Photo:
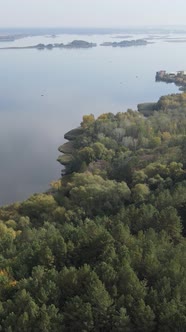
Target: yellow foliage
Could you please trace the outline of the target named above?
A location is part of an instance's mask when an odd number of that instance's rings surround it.
[[[59,190],[61,186],[61,180],[56,180],[58,181],[52,181],[50,184],[51,188],[54,189]]]
[[[4,276],[8,277],[8,274],[6,270],[2,269],[1,271],[0,269],[0,276]]]
[[[99,119],[104,120],[108,118],[108,114],[106,113],[101,114],[98,118]]]
[[[18,281],[14,280],[10,282],[9,285],[9,286],[14,287],[16,286],[17,282]]]
[[[171,134],[168,132],[163,132],[161,136],[162,136],[162,140],[166,141],[167,140],[171,139]]]
[[[3,237],[4,235],[8,235],[13,239],[17,238],[16,237],[16,233],[13,229],[8,227],[1,221],[0,222],[0,236]]]
[[[17,282],[16,280],[12,280],[11,277],[6,270],[2,269],[0,271],[0,277],[4,277],[1,279],[4,280],[6,288],[7,287],[15,287],[17,283]]]
[[[94,122],[95,120],[95,118],[93,114],[89,114],[91,115],[87,115],[83,116],[83,122],[81,124],[82,127],[85,128],[90,124]]]

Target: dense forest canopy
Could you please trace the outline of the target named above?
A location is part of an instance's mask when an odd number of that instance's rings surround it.
[[[58,159],[65,167],[60,180],[52,183],[51,188],[47,193],[33,195],[25,201],[0,208],[0,331],[15,332],[60,331],[94,332],[120,331],[166,332],[186,332],[186,138],[186,93],[161,97],[158,103],[139,105],[139,112],[130,110],[124,113],[106,113],[95,119],[93,115],[84,116],[80,127],[67,133],[64,137],[69,141],[58,148],[63,154]]]

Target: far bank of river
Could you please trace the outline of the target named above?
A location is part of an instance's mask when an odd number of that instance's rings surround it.
[[[18,49],[36,49],[40,50],[57,48],[72,49],[76,49],[83,48],[83,49],[96,47],[97,45],[96,43],[84,41],[85,40],[75,40],[67,44],[61,43],[54,43],[46,44],[40,43],[36,45],[24,46],[14,46],[4,47],[0,48],[0,50],[13,49],[11,50]],[[125,40],[118,42],[105,42],[101,44],[100,45],[100,46],[104,46],[109,47],[107,46],[116,47],[122,47],[141,46],[145,46],[151,43],[143,39],[138,39],[136,40]]]

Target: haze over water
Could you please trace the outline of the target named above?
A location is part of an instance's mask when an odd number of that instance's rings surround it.
[[[80,124],[83,115],[93,113],[96,117],[105,112],[111,112],[115,113],[125,111],[129,108],[136,109],[138,103],[158,100],[161,95],[177,92],[178,88],[171,84],[155,83],[155,74],[157,70],[164,69],[168,71],[186,70],[186,43],[169,43],[164,41],[165,35],[158,39],[154,39],[154,43],[141,47],[120,48],[100,47],[89,49],[73,49],[69,50],[57,49],[39,51],[35,49],[15,50],[0,50],[0,68],[1,78],[0,101],[0,153],[1,157],[0,178],[0,205],[6,204],[27,198],[30,194],[47,190],[51,181],[59,178],[62,166],[56,161],[59,154],[56,148],[64,142],[64,133]],[[61,42],[65,43],[78,39],[100,43],[104,41],[117,41],[121,39],[114,39],[117,34],[111,35],[58,35],[56,39],[49,36],[41,36],[29,37],[10,43],[0,43],[0,47],[13,46],[44,44]],[[145,36],[132,33],[129,39],[137,39]]]

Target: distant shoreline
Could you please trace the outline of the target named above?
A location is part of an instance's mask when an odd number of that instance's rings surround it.
[[[35,49],[42,50],[46,49],[51,50],[55,48],[66,49],[74,49],[83,48],[85,49],[90,48],[97,47],[97,44],[92,42],[88,42],[83,40],[75,40],[67,44],[60,43],[48,44],[46,45],[41,43],[36,45],[30,46],[17,46],[1,47],[0,50],[11,50],[20,49]],[[141,46],[145,46],[151,43],[149,42],[144,39],[138,39],[136,40],[125,40],[118,42],[105,42],[101,44],[100,45],[100,46],[111,47],[117,47],[124,48],[122,47]]]
[[[67,44],[60,43],[48,44],[46,45],[41,43],[36,45],[30,46],[13,46],[0,48],[1,50],[10,49],[35,49],[42,50],[46,49],[50,50],[54,48],[62,48],[66,49],[79,48],[90,48],[95,47],[98,45],[95,43],[93,43],[81,40],[75,40]]]

